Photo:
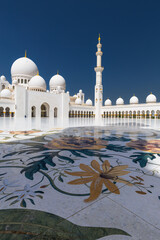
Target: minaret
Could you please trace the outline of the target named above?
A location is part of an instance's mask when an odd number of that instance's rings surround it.
[[[101,41],[100,34],[99,35],[97,47],[97,53],[96,51],[97,60],[97,65],[94,69],[96,73],[96,77],[95,94],[95,116],[96,118],[100,118],[101,116],[101,110],[103,99],[103,94],[102,77],[102,73],[104,69],[101,65],[101,58],[103,54],[102,50],[101,52],[102,44],[99,42]]]

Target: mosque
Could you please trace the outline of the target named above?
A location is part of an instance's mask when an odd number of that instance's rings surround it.
[[[25,57],[18,58],[11,66],[11,74],[12,84],[7,81],[5,76],[0,76],[0,117],[22,117],[26,118],[37,117],[66,118],[101,118],[160,118],[160,104],[152,93],[146,97],[146,103],[139,103],[137,96],[132,96],[129,101],[129,104],[124,104],[124,100],[120,97],[116,100],[116,105],[112,105],[110,98],[106,100],[103,106],[103,96],[102,73],[104,69],[101,64],[103,52],[101,51],[102,47],[100,35],[98,40],[96,56],[97,58],[97,65],[94,69],[96,73],[95,93],[94,106],[91,99],[85,100],[85,95],[81,89],[75,96],[70,96],[69,91],[66,91],[66,80],[60,75],[58,73],[51,78],[49,82],[49,91],[47,89],[45,80],[39,75],[39,71],[37,65],[25,55]]]

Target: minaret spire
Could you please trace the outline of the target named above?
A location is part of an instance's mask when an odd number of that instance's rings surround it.
[[[101,41],[100,35],[99,33],[99,36],[98,41],[100,45],[100,39]]]
[[[103,52],[101,51],[102,45],[100,41],[101,41],[100,34],[99,35],[97,47],[97,53],[96,51],[97,60],[97,65],[94,69],[96,73],[96,77],[95,94],[95,116],[96,118],[100,118],[101,116],[101,110],[103,99],[103,94],[102,77],[102,73],[104,69],[101,65]]]

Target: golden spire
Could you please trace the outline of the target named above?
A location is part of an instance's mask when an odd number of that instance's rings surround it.
[[[59,75],[59,70],[57,70],[57,75]]]
[[[27,57],[27,51],[25,49],[25,57]]]
[[[100,39],[100,35],[99,33],[99,37],[98,40],[100,44],[101,37]]]
[[[37,75],[39,76],[39,71],[37,71]]]

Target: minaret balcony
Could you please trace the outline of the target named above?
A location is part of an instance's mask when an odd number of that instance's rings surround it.
[[[95,72],[103,72],[104,68],[105,67],[98,66],[94,68]]]
[[[103,52],[101,51],[97,51],[96,54],[96,56],[102,56],[103,54]]]
[[[100,43],[98,43],[97,46],[97,48],[102,48],[102,44]]]

